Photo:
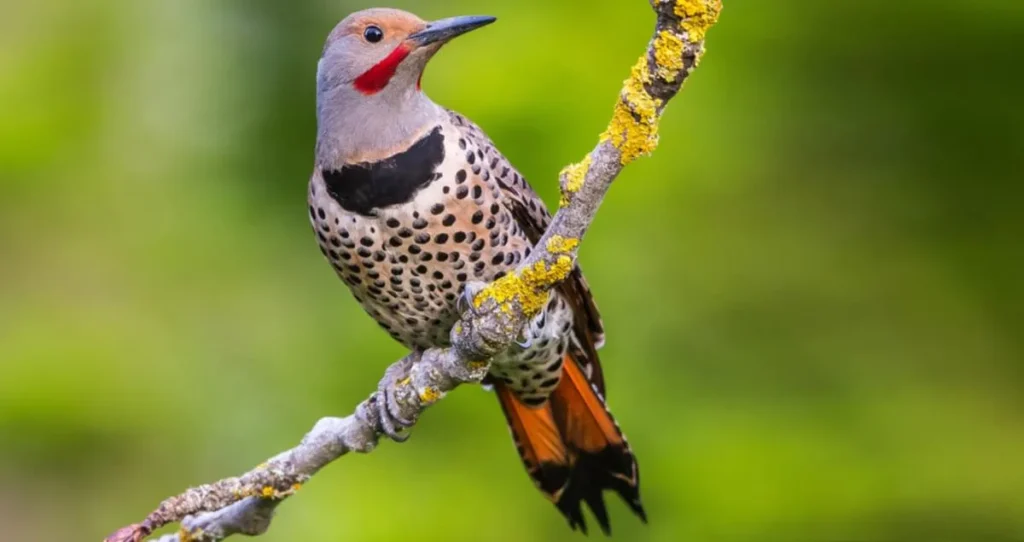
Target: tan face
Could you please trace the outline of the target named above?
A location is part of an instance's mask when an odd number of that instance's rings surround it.
[[[479,16],[457,17],[428,22],[406,12],[390,9],[371,9],[352,14],[337,25],[328,37],[317,69],[317,117],[318,129],[317,154],[319,163],[335,165],[375,159],[389,155],[423,135],[424,131],[437,124],[437,118],[445,111],[420,92],[419,80],[428,61],[446,43],[454,37],[493,22],[495,18]]]
[[[367,74],[366,88],[379,90],[382,84],[386,85],[414,50],[406,41],[409,36],[425,28],[427,23],[413,14],[397,10],[380,8],[366,10],[351,14],[338,24],[327,38],[324,50],[321,77],[327,76],[325,82],[329,87],[354,84],[359,77]],[[372,70],[390,57],[390,62],[380,68],[375,78]]]
[[[445,43],[454,37],[494,21],[494,17],[457,17],[429,23],[410,13],[394,9],[377,8],[357,12],[347,17],[336,26],[327,39],[320,67],[320,89],[335,88],[340,85],[351,84],[364,95],[373,95],[390,85],[397,84],[406,88],[418,83],[419,76],[428,60]]]

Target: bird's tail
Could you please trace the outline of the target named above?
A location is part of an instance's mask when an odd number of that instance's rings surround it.
[[[580,504],[586,502],[605,533],[610,535],[610,525],[602,494],[606,488],[617,492],[636,515],[646,522],[646,516],[639,496],[639,472],[637,463],[624,436],[606,406],[602,397],[591,384],[571,355],[565,355],[561,381],[546,403],[538,407],[527,406],[504,384],[496,383],[495,388],[523,463],[537,486],[558,508],[574,530],[578,526],[585,534],[586,528]]]

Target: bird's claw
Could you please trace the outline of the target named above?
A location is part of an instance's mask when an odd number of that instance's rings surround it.
[[[379,384],[374,400],[383,434],[396,442],[405,442],[410,436],[406,430],[414,424],[416,420],[407,418],[402,415],[402,409],[396,397],[396,391],[401,382],[407,378],[412,363],[408,360],[403,360],[389,367]]]
[[[466,282],[461,293],[456,302],[456,308],[460,314],[464,313],[466,309],[471,310],[475,310],[474,300],[476,296],[486,285],[484,282]]]

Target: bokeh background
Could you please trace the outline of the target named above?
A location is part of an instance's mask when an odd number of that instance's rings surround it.
[[[1024,151],[1024,6],[1017,0],[812,2],[728,0],[703,63],[665,116],[661,149],[623,172],[586,239],[581,257],[610,332],[603,354],[611,404],[640,459],[650,524],[642,527],[618,501],[610,505],[618,540],[898,542],[1024,541],[1024,275],[1021,270]],[[304,204],[314,140],[314,73],[323,38],[343,15],[370,4],[343,0],[32,2],[0,1],[0,539],[7,541],[99,540],[117,527],[143,518],[162,498],[191,485],[240,472],[293,443],[322,415],[345,414],[374,387],[385,366],[404,353],[353,302],[315,247]],[[475,118],[550,203],[557,201],[556,172],[591,148],[606,122],[620,84],[648,38],[653,18],[645,1],[393,0],[428,19],[475,12],[497,15],[500,23],[453,42],[429,66],[423,86],[434,99]],[[467,387],[429,410],[411,441],[333,464],[282,507],[266,540],[563,540],[576,538],[523,474],[493,395]]]

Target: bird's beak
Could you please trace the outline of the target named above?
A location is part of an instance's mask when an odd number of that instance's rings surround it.
[[[439,42],[443,42],[460,35],[494,22],[497,18],[490,16],[463,16],[444,19],[429,23],[425,28],[409,36],[408,40],[419,47]]]

